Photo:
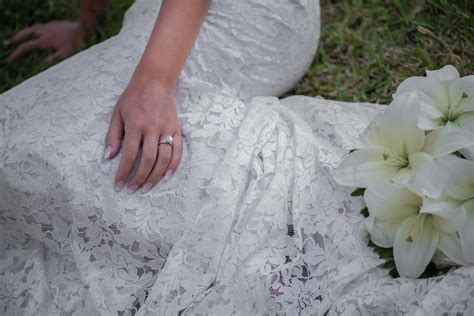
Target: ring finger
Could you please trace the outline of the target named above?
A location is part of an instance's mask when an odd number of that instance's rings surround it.
[[[136,191],[138,187],[142,185],[149,175],[152,169],[156,162],[157,152],[158,148],[158,144],[156,141],[156,135],[150,134],[145,135],[142,148],[142,152],[141,161],[137,171],[132,179],[130,180],[128,192],[132,193]],[[145,187],[144,185],[144,190],[146,190]]]
[[[146,181],[144,188],[144,193],[148,192],[162,177],[171,160],[172,152],[172,146],[168,144],[159,144],[158,149],[158,156],[155,164],[149,176]]]

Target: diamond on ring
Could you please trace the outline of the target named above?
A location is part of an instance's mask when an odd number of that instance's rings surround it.
[[[167,144],[172,145],[173,141],[173,136],[164,136],[159,139],[159,144]]]

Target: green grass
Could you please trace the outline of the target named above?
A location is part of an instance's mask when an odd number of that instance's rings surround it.
[[[321,95],[329,99],[356,101],[388,103],[397,86],[404,78],[416,75],[423,75],[426,69],[436,69],[448,64],[454,65],[463,75],[474,74],[474,2],[469,0],[464,1],[432,0],[427,1],[407,0],[354,0],[350,1],[322,1],[321,13],[322,17],[322,32],[318,53],[308,73],[289,94]]]
[[[408,76],[423,75],[426,69],[437,69],[446,64],[452,64],[460,71],[461,75],[474,74],[474,2],[469,0],[357,0],[347,1],[321,0],[322,32],[317,55],[311,67],[304,78],[288,94],[321,95],[329,99],[387,103],[399,82]],[[77,3],[64,0],[0,0],[0,20],[2,24],[0,31],[0,42],[10,37],[23,27],[38,22],[44,22],[54,19],[77,18]],[[44,69],[40,62],[47,56],[48,50],[34,52],[9,65],[2,64],[0,70],[0,92],[4,91]],[[133,0],[113,0],[107,22],[106,37],[117,33],[120,28],[122,16]],[[14,48],[11,47],[0,47],[0,60],[4,59]]]

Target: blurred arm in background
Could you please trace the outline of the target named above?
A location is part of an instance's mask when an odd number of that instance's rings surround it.
[[[101,34],[105,23],[105,19],[110,2],[110,0],[80,0],[80,21],[61,20],[35,24],[20,31],[9,40],[5,42],[6,46],[20,41],[30,34],[34,35],[33,38],[18,45],[18,47],[7,57],[6,62],[11,62],[31,50],[38,47],[52,47],[56,51],[50,55],[45,59],[45,63],[49,64],[57,58],[62,59],[67,58],[76,52],[85,42],[93,39]]]

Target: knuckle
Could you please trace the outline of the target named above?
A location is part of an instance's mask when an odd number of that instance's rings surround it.
[[[162,116],[152,115],[149,118],[151,123],[155,125],[156,126],[160,126],[162,127],[167,125],[167,120],[165,120]]]
[[[137,119],[136,119],[132,118],[134,119],[129,119],[128,124],[130,128],[135,129],[141,130],[142,129],[142,125],[143,125],[141,121]]]
[[[148,126],[149,131],[158,137],[161,133],[160,132],[162,124],[160,121],[152,119],[152,120],[149,121]]]
[[[159,133],[160,135],[159,128],[159,124],[155,123],[151,123],[147,125],[147,132],[151,135],[158,141]]]

